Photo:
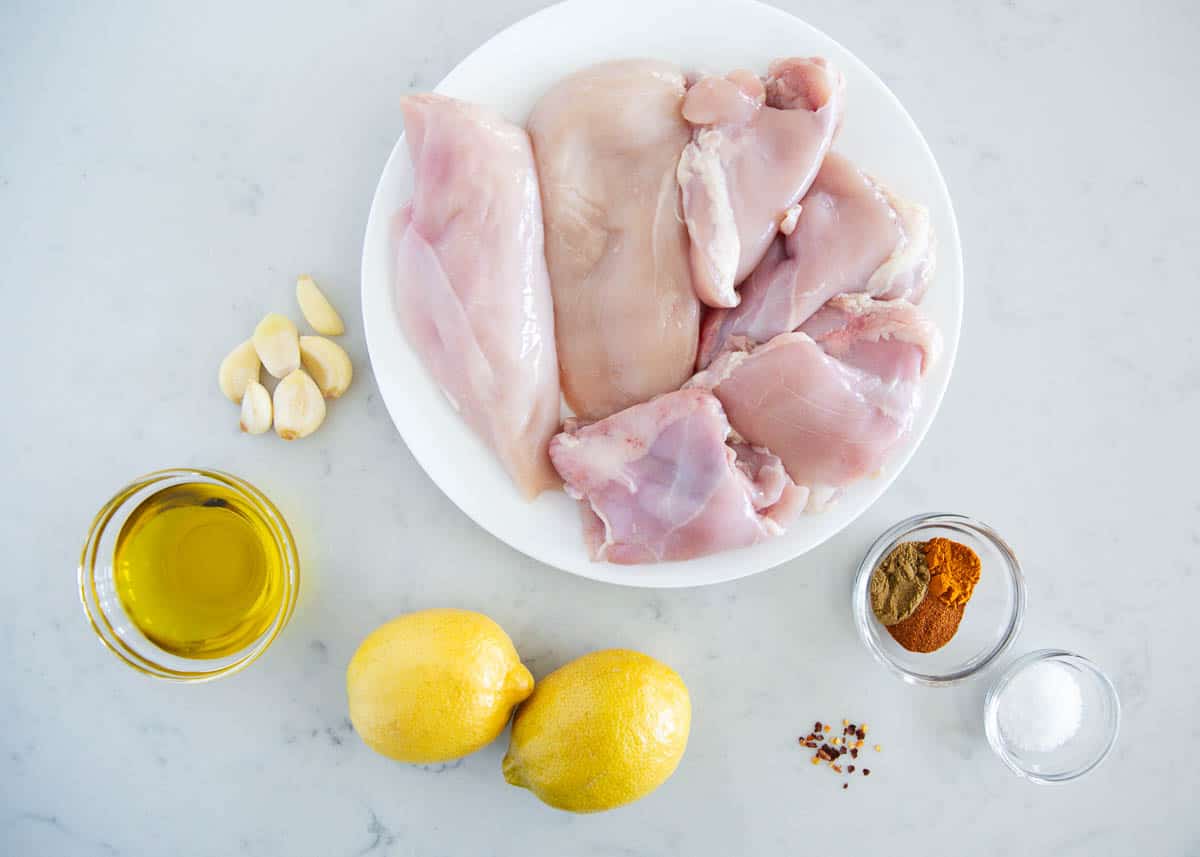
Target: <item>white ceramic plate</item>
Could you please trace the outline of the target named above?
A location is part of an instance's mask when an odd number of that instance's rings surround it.
[[[782,536],[752,547],[680,563],[626,567],[589,561],[584,547],[577,504],[560,492],[546,493],[530,505],[521,500],[494,457],[455,414],[403,337],[396,315],[388,221],[412,193],[412,173],[404,139],[398,141],[380,178],[367,225],[362,270],[362,300],[366,335],[373,371],[394,423],[422,467],[447,496],[482,527],[517,550],[560,569],[602,581],[650,587],[692,586],[726,581],[765,570],[809,551],[846,527],[884,492],[913,455],[931,424],[947,386],[958,345],[963,287],[961,249],[950,197],[931,151],[910,117],[888,88],[859,60],[826,35],[783,11],[749,0],[695,3],[690,0],[570,0],[532,15],[493,37],[460,63],[436,88],[437,92],[492,106],[521,124],[539,96],[562,76],[595,62],[619,58],[650,57],[676,62],[686,69],[722,72],[745,66],[763,74],[772,58],[796,55],[822,55],[837,64],[847,80],[847,116],[835,147],[903,196],[929,205],[940,248],[937,275],[923,306],[942,329],[946,350],[927,378],[922,405],[909,438],[896,450],[882,475],[851,487],[837,504],[821,515],[803,516]]]

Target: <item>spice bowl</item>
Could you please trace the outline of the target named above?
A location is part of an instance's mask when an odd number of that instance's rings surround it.
[[[1045,649],[1032,652],[1018,659],[1004,672],[987,694],[984,709],[984,725],[989,744],[998,757],[1013,771],[1029,781],[1041,784],[1063,783],[1079,778],[1101,764],[1115,746],[1120,724],[1120,703],[1115,687],[1105,673],[1088,659],[1069,651]],[[1029,681],[1034,670],[1047,671],[1047,665],[1057,671],[1056,682]],[[1033,705],[1024,712],[1014,707]],[[1040,688],[1043,694],[1029,693]]]
[[[1023,573],[1012,549],[990,526],[965,516],[949,514],[924,514],[902,521],[885,532],[872,544],[860,566],[854,582],[852,602],[856,626],[862,640],[875,659],[895,675],[912,685],[945,686],[968,680],[986,670],[1012,645],[1021,627],[1026,605],[1026,591]],[[927,653],[910,652],[899,644],[874,614],[869,593],[870,581],[875,568],[900,543],[912,541],[924,542],[939,536],[964,544],[978,555],[981,565],[980,576],[954,637],[940,649]]]

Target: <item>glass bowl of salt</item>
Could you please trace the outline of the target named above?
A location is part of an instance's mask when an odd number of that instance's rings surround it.
[[[986,736],[992,749],[1011,770],[1030,781],[1043,784],[1068,782],[1096,768],[1108,755],[1115,744],[1120,724],[1120,705],[1116,690],[1108,676],[1088,659],[1068,651],[1047,649],[1031,652],[1014,662],[987,693],[984,712]]]

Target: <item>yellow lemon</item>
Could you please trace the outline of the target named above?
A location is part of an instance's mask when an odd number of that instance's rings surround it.
[[[467,610],[435,609],[404,615],[377,628],[362,643],[346,668],[350,718],[357,733],[371,749],[397,760],[414,763],[430,763],[458,759],[489,744],[503,731],[513,707],[532,693],[533,676],[521,662],[509,636],[489,617]]]
[[[594,812],[614,808],[644,797],[666,781],[675,770],[685,750],[690,728],[691,708],[688,690],[677,673],[657,660],[635,651],[615,649],[592,653],[563,666],[539,682],[531,697],[519,707],[514,719],[510,747],[503,761],[503,774],[508,783],[528,789],[550,806],[575,812]]]

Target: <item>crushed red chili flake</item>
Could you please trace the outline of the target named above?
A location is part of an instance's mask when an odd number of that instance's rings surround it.
[[[834,737],[834,724],[819,721],[815,721],[813,731],[797,741],[804,747],[816,751],[811,759],[812,764],[819,764],[823,762],[836,773],[845,776],[851,775],[858,771],[864,776],[870,776],[870,769],[864,768],[860,769],[852,764],[845,767],[838,763],[841,757],[848,754],[851,759],[858,759],[860,749],[863,745],[866,732],[865,724],[859,725],[844,718],[843,723],[842,738]],[[843,781],[843,789],[848,788],[848,783]]]

